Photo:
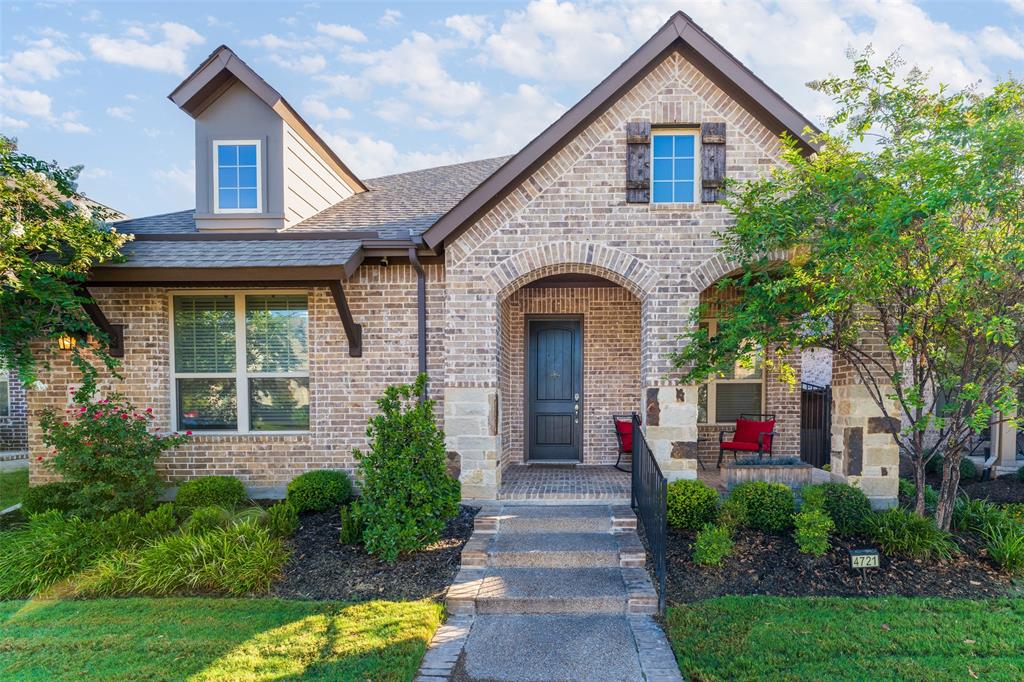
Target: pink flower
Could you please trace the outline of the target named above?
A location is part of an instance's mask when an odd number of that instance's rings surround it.
[[[67,421],[64,421],[63,424],[63,426],[67,427],[68,426],[71,424]]]
[[[79,413],[84,413],[88,410],[87,409],[86,407],[81,407],[79,411],[81,412]]]
[[[188,431],[186,431],[185,435],[188,436],[192,436],[192,431],[190,430]]]
[[[145,411],[147,412],[145,413],[151,413],[153,412],[153,408],[151,407],[147,407]]]
[[[43,456],[37,456],[37,461],[43,461]]]
[[[121,413],[120,416],[121,419],[128,419],[129,417],[130,416],[126,413]]]

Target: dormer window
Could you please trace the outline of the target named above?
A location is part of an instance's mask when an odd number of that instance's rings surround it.
[[[214,168],[214,213],[262,213],[261,145],[259,140],[223,140],[213,142]]]

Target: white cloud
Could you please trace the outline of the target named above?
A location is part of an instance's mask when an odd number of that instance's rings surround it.
[[[378,21],[378,24],[383,27],[392,27],[398,24],[403,15],[399,10],[391,9],[386,9],[384,13]]]
[[[85,180],[90,180],[106,178],[112,175],[110,170],[100,167],[87,167],[80,173],[79,178]]]
[[[296,49],[299,45],[295,41],[283,38],[273,34],[264,34],[264,35],[254,39],[243,40],[243,44],[248,46],[259,47],[269,50]]]
[[[86,125],[74,120],[67,120],[60,123],[60,127],[64,132],[77,134],[88,133],[92,130]]]
[[[190,27],[175,22],[165,22],[158,26],[164,37],[159,42],[151,43],[143,36],[148,34],[144,29],[134,30],[130,27],[128,37],[114,38],[103,35],[95,36],[89,39],[90,49],[95,56],[105,62],[127,65],[149,70],[184,75],[188,72],[187,54],[190,48],[203,43],[205,39]]]
[[[192,196],[195,189],[195,165],[193,161],[188,168],[182,168],[177,164],[172,164],[168,169],[158,169],[153,171],[153,177],[160,182],[165,184],[177,192]]]
[[[0,107],[9,112],[19,113],[32,117],[47,119],[52,119],[52,100],[50,96],[38,90],[29,90],[11,87],[0,84]]]
[[[1012,59],[1024,59],[1024,48],[1021,43],[1009,36],[1001,27],[987,26],[980,31],[978,38],[981,50],[986,54],[998,57],[1006,57]]]
[[[133,116],[134,108],[129,106],[111,106],[106,109],[106,113],[112,117],[130,122],[134,120]]]
[[[323,84],[322,90],[328,95],[339,95],[354,99],[363,99],[368,95],[369,89],[369,85],[364,79],[344,74],[320,74],[315,77],[317,81]]]
[[[1006,4],[1015,12],[1024,14],[1024,0],[1005,0]]]
[[[307,96],[302,103],[302,109],[315,119],[324,120],[344,120],[352,117],[351,111],[343,107],[331,107],[320,98],[313,96]]]
[[[60,66],[66,62],[79,61],[83,59],[82,55],[63,46],[57,44],[49,38],[44,38],[39,40],[29,41],[27,49],[13,53],[7,62],[0,63],[0,69],[6,77],[19,81],[51,80],[61,76]]]
[[[474,43],[478,43],[483,39],[485,35],[493,31],[493,27],[486,16],[476,15],[454,15],[449,17],[445,21],[445,26],[451,29],[464,38]]]
[[[28,122],[23,120],[0,114],[0,128],[7,129],[20,129],[28,127]]]
[[[334,38],[351,42],[362,43],[367,41],[367,38],[363,32],[349,25],[331,24],[327,24],[318,22],[316,25],[316,31],[321,34]]]
[[[401,172],[461,162],[469,159],[463,152],[448,150],[437,152],[400,152],[396,146],[388,141],[376,138],[364,133],[342,134],[333,134],[322,131],[318,131],[323,138],[354,171],[360,177],[369,178]]]
[[[284,68],[302,73],[311,75],[319,72],[323,70],[327,63],[325,58],[321,54],[309,55],[302,55],[294,57],[283,57],[277,54],[270,54],[270,60]]]
[[[93,9],[81,16],[81,21],[85,23],[93,23],[99,21],[102,17],[102,13],[97,9]]]

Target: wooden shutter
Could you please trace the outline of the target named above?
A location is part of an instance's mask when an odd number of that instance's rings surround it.
[[[627,122],[626,134],[627,150],[627,166],[626,199],[627,203],[650,203],[651,152],[650,146],[651,138],[651,122]]]
[[[703,203],[713,203],[724,199],[724,182],[726,174],[726,125],[723,121],[715,123],[702,123],[701,128],[701,162],[702,190],[701,194]]]

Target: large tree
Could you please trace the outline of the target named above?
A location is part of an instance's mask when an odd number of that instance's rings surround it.
[[[783,365],[781,354],[807,348],[826,348],[850,365],[865,385],[878,409],[902,427],[893,436],[902,453],[913,461],[918,485],[917,512],[925,514],[923,478],[927,461],[941,456],[942,482],[935,523],[948,529],[959,480],[959,463],[966,444],[993,420],[1014,419],[1024,374],[1024,84],[1013,79],[998,83],[988,92],[929,87],[927,75],[914,68],[904,74],[897,58],[873,66],[870,53],[855,57],[853,75],[814,82],[809,86],[832,97],[838,107],[826,133],[815,136],[819,151],[806,156],[792,138],[784,141],[784,164],[763,179],[731,185],[727,202],[737,220],[719,235],[725,251],[741,268],[722,285],[734,285],[740,294],[721,314],[716,338],[708,339],[696,325],[673,358],[689,383],[715,376],[758,347],[779,348],[776,367]]]
[[[105,221],[111,216],[109,211],[78,194],[76,183],[81,167],[63,168],[55,162],[45,162],[18,151],[15,140],[0,136],[0,365],[17,371],[25,383],[34,382],[42,359],[36,356],[31,342],[41,338],[55,340],[65,335],[80,340],[72,351],[72,359],[83,375],[83,392],[92,392],[98,372],[96,360],[113,371],[117,363],[106,350],[109,341],[81,307],[87,300],[82,288],[90,268],[98,263],[116,258],[127,237],[111,229]]]

